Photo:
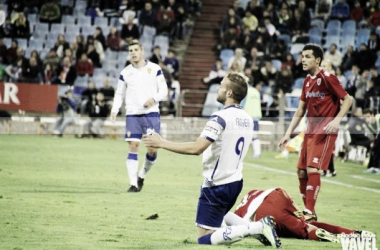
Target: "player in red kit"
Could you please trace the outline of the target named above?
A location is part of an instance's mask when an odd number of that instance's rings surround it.
[[[344,89],[336,76],[327,72],[319,67],[323,57],[323,50],[318,44],[308,44],[303,48],[302,55],[302,63],[303,69],[309,73],[304,81],[298,109],[295,113],[289,127],[284,136],[279,143],[279,148],[284,149],[290,138],[290,136],[298,125],[307,110],[308,124],[301,150],[297,168],[300,192],[305,206],[304,213],[306,220],[316,220],[315,207],[316,202],[321,185],[319,170],[327,171],[341,120],[351,107],[352,102],[351,98]],[[343,100],[342,105],[339,101]]]
[[[273,188],[266,190],[252,190],[246,195],[236,209],[235,214],[247,221],[257,221],[266,216],[272,216],[276,223],[276,231],[280,237],[304,239],[340,243],[340,234],[354,234],[358,237],[365,237],[374,236],[374,234],[368,231],[357,231],[326,223],[313,221],[309,223],[305,221],[303,214],[295,205],[291,196],[282,188]]]

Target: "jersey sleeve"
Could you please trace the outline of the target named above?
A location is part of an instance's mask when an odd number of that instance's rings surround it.
[[[116,89],[114,98],[113,103],[112,110],[111,108],[111,113],[118,113],[121,106],[123,102],[123,99],[125,95],[126,91],[126,83],[124,79],[124,77],[122,73],[120,73],[117,89]]]
[[[331,75],[326,76],[326,75],[324,76],[325,80],[325,83],[328,89],[336,96],[340,99],[343,99],[347,94],[347,93],[338,79],[335,75],[329,74]]]
[[[207,123],[200,136],[201,137],[211,142],[214,142],[221,134],[225,128],[226,127],[226,123],[224,119],[221,117],[217,115],[212,115]]]
[[[153,97],[153,99],[157,102],[164,100],[166,97],[167,99],[168,91],[167,84],[161,68],[159,66],[156,75],[156,79],[158,91],[157,92]]]

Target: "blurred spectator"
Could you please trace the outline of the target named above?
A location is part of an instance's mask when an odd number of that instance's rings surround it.
[[[315,11],[316,15],[317,18],[321,19],[326,22],[330,17],[332,8],[332,1],[330,0],[321,0],[316,5]]]
[[[158,64],[161,62],[163,62],[163,59],[161,55],[161,50],[160,45],[159,47],[158,45],[154,47],[153,52],[150,58],[148,59],[152,62]]]
[[[139,23],[142,27],[146,26],[151,27],[155,27],[156,21],[156,14],[153,10],[152,7],[152,3],[146,1],[144,9],[141,12],[139,16]]]
[[[246,6],[240,6],[240,4],[239,0],[235,0],[233,6],[235,13],[241,18],[243,18],[245,15],[245,10]]]
[[[104,50],[102,45],[98,40],[94,39],[94,37],[90,35],[90,36],[87,37],[86,49],[88,57],[91,59],[95,67],[101,67],[101,65],[105,58],[105,55]],[[89,49],[90,45],[92,45],[99,56],[99,63],[93,59],[89,53]]]
[[[8,48],[6,54],[6,60],[8,63],[12,62],[12,61],[16,56],[17,54],[18,44],[17,40],[12,40],[11,45],[12,46]]]
[[[176,20],[175,37],[176,38],[182,40],[183,36],[187,34],[189,26],[191,25],[186,12],[183,6],[178,6],[175,19]]]
[[[343,71],[351,70],[352,66],[356,63],[356,54],[358,54],[354,51],[354,47],[350,45],[347,48],[346,52],[343,58],[341,66],[342,66]]]
[[[346,77],[342,74],[342,71],[340,67],[337,67],[336,70],[336,76],[341,84],[342,84],[343,88],[345,88],[346,90],[347,85],[347,81]]]
[[[253,35],[252,34],[249,29],[249,27],[244,27],[243,31],[239,40],[239,44],[244,50],[245,51],[249,52],[254,45],[255,44],[255,40]]]
[[[376,11],[372,13],[369,19],[368,23],[374,28],[378,27],[380,24],[380,11],[379,6],[380,8],[380,3],[376,3],[378,4],[377,8],[375,8]]]
[[[369,82],[370,76],[369,70],[364,70],[362,74],[361,75],[360,80],[357,82],[356,87],[355,95],[354,95],[356,102],[356,107],[359,107],[363,109],[365,108],[365,101],[364,99],[366,91],[367,84],[368,80]]]
[[[286,68],[292,71],[293,73],[294,63],[295,65],[294,59],[292,55],[293,54],[287,53],[283,61],[282,62],[282,68]]]
[[[76,114],[75,112],[76,104],[71,91],[67,91],[64,95],[60,96],[57,108],[57,113],[60,114],[60,118],[58,118],[54,125],[53,132],[53,134],[58,136],[61,137],[64,133],[65,130],[67,126],[74,123]]]
[[[41,7],[39,14],[40,22],[57,23],[59,23],[61,19],[61,12],[60,8],[56,2],[52,0],[49,1],[46,1]]]
[[[358,55],[356,59],[357,62],[356,62],[362,72],[364,70],[369,70],[374,64],[376,60],[376,54],[371,53],[371,51],[367,49],[367,46],[363,43],[362,43],[359,50]]]
[[[292,75],[290,70],[286,68],[284,68],[277,74],[275,84],[275,93],[281,93],[279,92],[286,93],[290,93],[292,89],[293,80]]]
[[[132,16],[133,20],[136,16],[135,6],[134,6],[133,2],[128,2],[128,0],[122,0],[122,2],[119,7],[119,17],[120,15],[123,19],[123,22],[127,22]]]
[[[101,27],[96,27],[95,33],[94,37],[95,41],[99,42],[102,46],[102,49],[103,51],[106,50],[107,46],[106,48],[106,40],[102,30]]]
[[[234,60],[231,65],[228,69],[228,72],[243,72],[244,69],[240,67],[240,66],[237,60]]]
[[[272,2],[269,2],[266,6],[266,8],[264,12],[264,14],[265,18],[269,18],[271,23],[278,23],[278,17],[276,9],[275,10],[274,6]]]
[[[258,20],[250,11],[246,11],[245,14],[245,16],[242,21],[244,26],[249,28],[250,32],[255,32],[259,24]]]
[[[28,65],[28,60],[26,58],[24,54],[24,50],[21,48],[17,48],[16,55],[12,60],[11,62],[14,66],[16,64],[18,60],[22,60],[22,64],[23,68],[27,63]]]
[[[70,63],[73,65],[77,64],[76,63],[76,58],[75,58],[73,53],[71,49],[72,48],[68,48],[64,50],[64,54],[62,59],[61,62],[62,65],[63,58],[68,58],[70,59]]]
[[[88,82],[87,88],[82,92],[81,99],[81,106],[80,113],[83,114],[87,111],[87,108],[88,104],[94,101],[95,101],[98,91],[96,87],[95,86],[94,82],[90,81],[91,82]]]
[[[289,34],[290,32],[291,26],[290,28],[291,23],[291,19],[289,14],[288,9],[284,8],[280,10],[278,22],[276,26],[278,31],[282,34]]]
[[[301,18],[302,21],[307,23],[309,25],[308,28],[309,30],[311,18],[310,14],[309,9],[306,8],[306,4],[304,0],[300,0],[298,3],[298,8],[295,10],[298,10],[299,14],[300,14]],[[308,2],[310,2],[309,0]]]
[[[232,49],[234,50],[237,46],[237,42],[239,39],[236,28],[232,27],[230,27],[227,32],[228,33],[224,34],[219,49]]]
[[[164,63],[166,66],[168,70],[173,77],[178,77],[179,75],[179,61],[176,56],[174,50],[169,50],[167,57],[165,58]]]
[[[281,60],[286,57],[287,50],[287,46],[284,40],[278,40],[275,44],[272,50],[271,51],[270,58],[272,59],[276,59]]]
[[[107,47],[114,51],[119,51],[120,47],[120,41],[121,39],[115,26],[110,29],[110,32],[107,37]]]
[[[91,17],[91,20],[92,24],[93,24],[96,17],[100,17],[104,16],[104,14],[99,8],[99,6],[96,2],[92,4],[90,8],[87,9],[86,14],[86,15]]]
[[[78,35],[76,38],[76,40],[71,48],[73,49],[73,53],[75,53],[75,58],[80,58],[82,54],[86,52],[85,47],[85,41],[83,35]]]
[[[7,53],[7,48],[5,44],[4,45],[4,40],[1,36],[0,39],[0,64],[7,64],[7,57],[6,59]]]
[[[325,58],[325,59],[322,60],[321,64],[321,68],[323,69],[327,72],[331,74],[334,74],[335,76],[335,70],[333,65],[332,64],[331,60]]]
[[[38,51],[37,50],[34,50],[31,52],[31,56],[29,56],[35,58],[39,67],[41,68],[43,67],[43,63],[41,59]]]
[[[372,111],[373,110],[367,109],[363,111],[364,118],[366,122],[369,129],[373,134],[375,138],[374,142],[371,145],[371,152],[370,159],[366,173],[380,174],[380,114],[374,115]]]
[[[364,101],[365,103],[364,107],[369,107],[370,105],[370,98],[372,97],[376,97],[376,91],[375,93],[374,83],[372,79],[371,79],[367,81],[366,86],[364,97]]]
[[[308,74],[303,70],[302,61],[302,52],[299,52],[293,68],[293,73],[294,79],[301,78],[299,77],[304,77]]]
[[[13,39],[14,35],[14,27],[12,23],[11,22],[10,16],[9,18],[8,16],[5,20],[4,24],[0,26],[1,30],[1,32],[2,36],[7,37],[12,37]]]
[[[362,109],[360,108],[356,108],[353,113],[353,116],[350,117],[348,123],[348,130],[350,134],[351,139],[351,143],[349,144],[356,146],[362,146],[366,148],[367,148],[367,152],[369,152],[371,143],[372,142],[370,138],[368,137],[367,137],[365,128],[366,126],[365,122],[363,119]]]
[[[290,27],[291,29],[291,35],[302,35],[307,33],[309,29],[310,25],[310,22],[308,22],[304,19],[303,19],[299,10],[297,8],[294,12],[294,17],[292,18]]]
[[[329,50],[325,52],[324,58],[327,59],[329,59],[334,66],[339,68],[342,62],[342,56],[341,52],[337,49],[337,45],[333,43],[332,45],[331,43]]]
[[[224,77],[227,73],[223,68],[223,63],[222,59],[218,58],[210,72],[208,77],[203,78],[203,83],[210,85],[216,83],[221,83]]]
[[[260,5],[260,1],[258,0],[252,0],[247,4],[246,9],[246,11],[250,11],[258,20],[261,20],[263,17],[263,10],[261,6]]]
[[[378,37],[376,33],[377,32],[372,31],[370,35],[370,40],[369,38],[368,43],[367,45],[369,50],[374,54],[376,54],[380,49],[380,42]]]
[[[353,65],[351,70],[351,74],[348,80],[346,90],[347,92],[350,96],[355,97],[356,89],[357,87],[355,86],[359,85],[360,79],[359,71],[359,67],[357,65]]]
[[[63,65],[58,67],[57,74],[57,78],[55,82],[55,83],[60,84],[70,85],[70,86],[74,85],[75,80],[77,76],[76,70],[74,66],[72,66],[69,58],[64,58],[63,61]]]
[[[44,61],[44,65],[49,64],[50,64],[53,71],[56,72],[60,63],[60,59],[57,54],[56,51],[57,50],[51,49],[46,57],[45,57]]]
[[[127,43],[132,40],[135,39],[139,39],[140,35],[139,30],[137,25],[133,23],[134,18],[133,17],[129,17],[128,23],[123,24],[120,36],[122,40],[123,39],[126,40]]]
[[[350,8],[348,4],[347,4],[345,0],[338,0],[338,2],[333,5],[332,9],[331,18],[333,19],[337,19],[341,21],[344,21],[349,18],[350,14]]]
[[[22,66],[23,62],[21,58],[20,61],[19,59],[15,65],[10,65],[5,68],[5,71],[8,76],[10,80],[10,81],[15,82],[21,82],[22,80],[23,74],[22,76],[23,68]]]
[[[235,13],[235,9],[233,7],[229,7],[227,14],[224,18],[222,22],[221,31],[221,38],[223,38],[230,28],[235,28],[237,32],[237,34],[239,34],[241,26],[241,21],[240,16],[239,16]]]
[[[38,83],[42,84],[43,83],[42,70],[40,66],[39,66],[35,57],[31,57],[29,60],[29,64],[28,62],[23,68],[23,81],[29,83]]]
[[[358,22],[362,21],[362,20],[364,16],[364,12],[362,7],[361,6],[359,1],[355,1],[355,3],[354,7],[351,11],[350,18],[355,21]]]
[[[86,53],[83,53],[81,56],[80,60],[77,61],[76,67],[77,75],[82,76],[92,76],[93,74],[93,64],[91,60],[89,59],[88,58]]]
[[[157,16],[156,19],[159,24],[163,18],[163,16],[165,13],[172,22],[175,21],[175,14],[173,10],[174,9],[169,8],[165,8],[164,4],[163,6],[162,4],[157,12]]]
[[[380,76],[378,71],[376,67],[372,67],[371,70],[371,80],[373,81],[375,93],[378,96],[380,96]]]
[[[276,68],[272,65],[271,61],[266,61],[265,64],[265,66],[261,67],[260,71],[261,75],[261,80],[267,85],[273,85],[275,82],[276,77],[277,73],[277,72]]]
[[[45,66],[44,70],[43,71],[43,81],[44,83],[49,85],[55,80],[56,76],[55,72],[52,67],[50,63],[47,63]]]
[[[57,54],[60,58],[64,57],[64,54],[65,50],[70,48],[70,45],[66,40],[63,34],[59,34],[57,37],[57,40],[54,46],[55,51],[56,49]]]
[[[3,10],[3,6],[4,5],[0,4],[0,26],[1,26],[5,23],[6,15],[5,11]]]
[[[94,67],[101,68],[102,66],[101,62],[100,61],[100,57],[95,48],[93,44],[89,44],[88,47],[87,52],[87,56],[91,61],[92,62]]]
[[[86,122],[84,126],[84,130],[87,135],[87,133],[94,137],[98,137],[103,135],[103,132],[102,127],[104,124],[104,122],[107,118],[109,116],[110,110],[109,106],[105,102],[103,93],[99,92],[96,95],[96,97],[93,101],[88,103],[87,112],[89,115],[90,121]]]
[[[157,27],[157,35],[162,35],[172,37],[173,35],[173,31],[175,23],[173,23],[173,22],[165,12],[162,16],[162,19],[158,22]]]
[[[107,104],[111,106],[114,96],[115,91],[113,85],[112,87],[110,81],[109,77],[106,77],[104,81],[104,85],[99,91],[104,94],[104,99],[107,103]]]
[[[14,22],[14,36],[18,38],[29,38],[30,34],[29,22],[26,18],[24,13],[22,12],[21,12],[17,14],[16,13],[17,17]]]
[[[238,63],[240,69],[244,69],[246,64],[247,59],[244,57],[243,53],[243,49],[239,48],[238,47],[235,51],[235,52],[234,56],[229,59],[228,65],[229,69],[234,61]]]

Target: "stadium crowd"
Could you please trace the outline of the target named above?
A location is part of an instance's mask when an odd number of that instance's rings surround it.
[[[127,47],[129,41],[133,39],[140,39],[143,44],[146,58],[160,65],[163,70],[168,84],[171,90],[167,103],[162,103],[170,113],[175,113],[175,102],[179,94],[179,63],[174,50],[170,49],[170,45],[177,39],[181,39],[188,33],[188,29],[191,24],[191,16],[199,14],[201,4],[199,0],[185,1],[179,0],[157,1],[148,2],[142,1],[113,1],[49,0],[41,1],[9,0],[0,6],[0,81],[10,81],[22,83],[52,84],[67,85],[72,87],[74,100],[82,105],[76,105],[76,112],[83,114],[90,114],[91,107],[86,107],[86,103],[92,103],[95,99],[97,92],[102,92],[107,103],[113,96],[113,90],[116,86],[119,73],[129,62]],[[93,89],[91,95],[86,94],[88,88]],[[107,89],[106,93],[101,89]]]

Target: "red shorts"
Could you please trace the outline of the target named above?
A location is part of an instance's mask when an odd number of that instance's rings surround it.
[[[308,239],[308,234],[307,230],[308,226],[305,221],[295,216],[294,213],[297,209],[294,206],[290,197],[281,189],[276,189],[265,198],[263,202],[258,208],[255,215],[255,220],[257,221],[266,216],[269,215],[274,217],[276,224],[276,231],[280,237],[296,238],[303,239]]]
[[[315,134],[311,135],[307,133],[304,138],[297,167],[299,169],[305,169],[309,166],[321,170],[321,169],[327,171],[331,157],[335,147],[335,142],[338,134],[333,134],[329,135],[325,134]]]

